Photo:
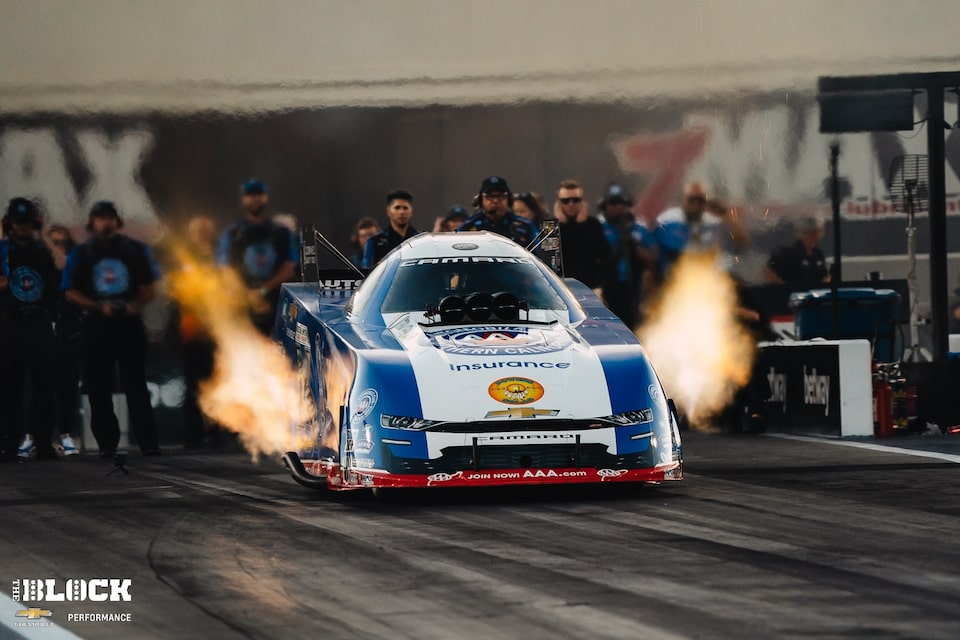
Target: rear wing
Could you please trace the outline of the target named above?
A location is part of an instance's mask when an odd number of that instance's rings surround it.
[[[301,278],[304,283],[317,282],[319,291],[352,291],[358,288],[369,271],[357,267],[318,230],[312,225],[302,225],[300,231],[300,244]],[[320,247],[342,263],[345,267],[332,269],[320,269],[318,259]]]
[[[302,283],[317,282],[319,290],[351,291],[359,287],[369,271],[356,266],[313,225],[302,225],[300,231],[300,252]],[[526,249],[537,256],[560,277],[564,276],[559,228],[556,220],[544,220],[536,236]],[[343,267],[334,269],[320,269],[318,259],[320,247],[342,263]]]
[[[560,277],[564,277],[560,234],[558,223],[555,219],[543,220],[537,235],[526,248],[530,252],[535,255]]]

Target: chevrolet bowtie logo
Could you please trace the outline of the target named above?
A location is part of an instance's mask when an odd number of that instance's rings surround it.
[[[558,416],[559,410],[536,409],[525,407],[514,408],[487,412],[485,418],[529,418],[539,416]]]
[[[42,617],[48,617],[52,616],[52,611],[38,608],[28,608],[30,609],[18,610],[16,613],[16,617],[27,618],[33,620],[39,619]]]

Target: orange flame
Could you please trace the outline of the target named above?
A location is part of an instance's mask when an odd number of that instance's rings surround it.
[[[754,340],[747,330],[737,321],[738,303],[735,285],[730,276],[718,267],[716,253],[688,252],[676,263],[662,292],[652,303],[647,320],[639,330],[638,334],[669,396],[674,398],[680,411],[686,414],[693,426],[704,427],[707,420],[721,411],[732,399],[737,390],[749,381],[756,348]]]
[[[315,437],[314,408],[308,394],[304,394],[300,374],[290,365],[277,345],[258,333],[249,320],[247,312],[247,291],[238,275],[232,270],[196,261],[184,247],[174,247],[174,254],[181,266],[170,278],[170,293],[180,304],[184,312],[193,316],[216,344],[214,375],[200,386],[200,409],[211,419],[238,434],[242,443],[256,460],[261,453],[269,455],[311,446]]]

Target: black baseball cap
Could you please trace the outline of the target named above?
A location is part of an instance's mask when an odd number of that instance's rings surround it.
[[[95,203],[92,207],[89,214],[89,218],[100,217],[107,217],[111,216],[119,218],[119,214],[115,204],[112,201],[102,200]]]
[[[262,195],[267,193],[267,188],[264,182],[256,178],[251,178],[245,181],[241,187],[241,193],[244,195]]]
[[[479,192],[482,194],[497,191],[504,193],[510,193],[510,189],[505,179],[498,176],[492,176],[485,179],[482,183]]]
[[[36,204],[31,200],[21,197],[17,197],[10,200],[6,214],[8,220],[12,223],[23,223],[36,221],[39,217],[39,210]]]
[[[633,197],[627,189],[621,185],[614,183],[609,185],[600,204],[602,205],[611,204],[623,204],[631,207],[635,202]]]
[[[465,208],[459,205],[454,205],[447,211],[444,217],[444,221],[448,221],[454,218],[461,217],[465,219],[469,217],[469,214]]]

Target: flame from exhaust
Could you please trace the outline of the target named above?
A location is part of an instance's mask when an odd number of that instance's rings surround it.
[[[731,277],[717,266],[716,252],[686,252],[674,266],[670,277],[648,311],[648,318],[637,332],[669,396],[675,399],[679,410],[687,415],[693,427],[706,427],[709,419],[724,409],[738,390],[749,381],[756,348],[754,339],[738,320],[738,303],[735,285]]]
[[[176,245],[174,255],[181,267],[170,278],[170,293],[180,304],[184,312],[193,316],[216,344],[216,351],[213,377],[200,385],[199,405],[203,413],[217,423],[237,433],[242,443],[256,461],[261,454],[274,454],[311,446],[316,435],[313,404],[305,393],[299,372],[292,368],[277,345],[259,333],[249,320],[247,309],[247,291],[240,278],[233,270],[196,261],[186,249]]]

